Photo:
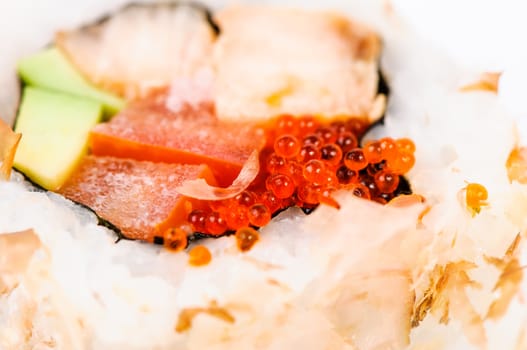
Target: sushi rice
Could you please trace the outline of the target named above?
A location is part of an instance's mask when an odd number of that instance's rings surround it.
[[[5,269],[9,246],[0,238],[0,292],[0,349],[314,349],[527,349],[527,307],[524,303],[527,285],[520,268],[508,272],[520,279],[510,285],[502,274],[506,266],[523,266],[527,261],[523,241],[527,223],[527,186],[509,181],[505,165],[510,151],[520,143],[526,124],[519,119],[525,111],[517,92],[520,87],[511,61],[499,66],[499,58],[471,65],[455,55],[455,40],[434,44],[415,33],[421,22],[403,19],[413,8],[400,2],[353,2],[332,5],[379,30],[385,43],[381,64],[391,88],[385,124],[374,129],[367,137],[410,137],[416,144],[416,164],[408,175],[413,191],[427,201],[385,206],[356,198],[344,192],[338,194],[341,210],[322,206],[309,216],[294,208],[283,212],[261,231],[261,240],[247,253],[239,252],[232,237],[204,240],[214,259],[205,267],[189,266],[187,252],[173,254],[157,246],[127,241],[115,244],[116,234],[98,225],[96,216],[55,194],[36,191],[15,172],[10,182],[0,182],[0,233],[35,230],[26,234],[33,247],[25,269],[18,274]],[[19,46],[3,37],[0,82],[8,87],[15,59],[44,44],[58,27],[78,25],[89,12],[92,18],[124,2],[86,1],[76,9],[57,0],[48,2],[57,8],[55,21],[41,22],[42,29],[21,33]],[[489,192],[488,204],[476,215],[471,215],[463,201],[463,190],[472,182],[483,184]],[[505,69],[497,94],[483,91],[461,92],[460,88],[477,81],[486,69]],[[489,312],[504,295],[506,284],[513,292],[504,312]],[[14,19],[29,1],[1,5]],[[37,10],[32,10],[35,20],[40,18]],[[1,26],[0,35],[10,35]],[[216,9],[224,4],[212,3]]]

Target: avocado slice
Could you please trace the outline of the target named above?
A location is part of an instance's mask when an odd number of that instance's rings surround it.
[[[91,128],[101,121],[103,108],[100,103],[70,95],[32,87],[26,87],[23,92],[22,100],[15,128],[16,132],[23,133],[14,159],[14,167],[23,173],[34,182],[48,190],[57,191],[67,179],[87,150],[88,139]]]
[[[104,105],[104,112],[107,117],[113,115],[123,108],[125,103],[124,100],[110,93],[101,90],[92,85],[77,71],[63,54],[56,48],[50,48],[23,59],[18,64],[18,72],[23,81],[28,85],[57,91],[91,99]]]

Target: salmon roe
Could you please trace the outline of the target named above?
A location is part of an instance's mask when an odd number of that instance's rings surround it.
[[[171,228],[166,230],[163,236],[164,246],[168,249],[174,251],[180,251],[186,248],[188,243],[187,232],[180,228]]]
[[[367,143],[366,143],[363,149],[363,152],[366,159],[369,163],[377,163],[383,160],[383,156],[382,149],[380,142],[376,141],[371,141]]]
[[[399,176],[393,173],[386,171],[382,171],[375,174],[374,181],[376,186],[380,192],[385,193],[390,193],[395,191],[399,184]]]
[[[401,176],[411,169],[415,161],[415,145],[409,138],[396,139],[386,138],[370,141],[360,147],[359,142],[369,125],[363,118],[351,118],[327,122],[310,115],[300,116],[283,115],[272,121],[265,129],[267,139],[265,148],[260,153],[260,173],[254,182],[245,190],[230,199],[205,202],[206,206],[190,211],[187,218],[189,226],[195,231],[206,235],[217,236],[234,232],[238,248],[242,251],[248,251],[259,239],[259,235],[255,228],[267,225],[273,216],[281,210],[293,205],[309,211],[322,203],[337,208],[341,207],[333,197],[335,190],[346,189],[359,198],[371,200],[384,204],[397,196],[401,186]],[[467,188],[467,205],[471,207],[482,206],[487,194],[471,184]],[[181,232],[173,230],[164,235],[165,246],[180,249],[188,244],[181,236]],[[189,260],[197,264],[210,258],[200,245],[189,251]]]
[[[321,150],[321,158],[327,162],[325,163],[327,163],[333,166],[337,166],[341,161],[342,159],[342,152],[341,148],[337,145],[332,143],[329,143],[319,149]]]
[[[274,174],[267,178],[266,185],[267,189],[271,191],[277,197],[282,199],[287,198],[292,196],[295,190],[295,186],[293,180],[289,176],[282,174]]]
[[[402,138],[397,140],[396,139],[395,143],[399,151],[405,153],[414,153],[415,151],[415,147],[414,142],[407,138]]]
[[[227,228],[227,224],[225,219],[217,212],[213,212],[208,214],[205,220],[205,226],[206,232],[207,232],[212,235],[219,235],[225,232]]]
[[[276,139],[274,146],[275,153],[279,156],[287,158],[292,158],[297,156],[301,148],[301,145],[299,141],[296,137],[292,135],[287,134],[283,135]]]
[[[356,136],[352,133],[348,131],[345,131],[340,133],[336,141],[337,145],[341,148],[342,152],[344,153],[358,146],[358,142]]]
[[[314,159],[320,159],[321,157],[321,152],[319,148],[313,144],[305,144],[301,149],[299,153],[298,160],[299,162],[304,163]]]
[[[191,212],[188,216],[188,221],[196,232],[206,232],[206,224],[207,214],[204,210],[196,209]]]
[[[324,162],[319,160],[309,160],[303,167],[303,175],[305,179],[309,182],[316,183],[324,183],[326,176],[326,167]]]
[[[243,253],[251,249],[254,244],[259,240],[259,235],[257,231],[252,228],[248,227],[242,227],[236,231],[235,236],[238,247]]]
[[[249,224],[248,212],[246,207],[239,205],[241,206],[232,206],[227,209],[224,213],[220,213],[221,217],[225,220],[227,227],[231,229],[235,229],[239,227],[246,226]],[[221,233],[223,233],[224,229]]]
[[[189,259],[188,261],[190,265],[197,266],[201,266],[206,265],[211,261],[212,257],[210,252],[207,247],[206,247],[202,245],[197,245],[192,248],[189,252]]]
[[[345,154],[344,159],[344,165],[348,168],[352,170],[360,170],[364,168],[368,165],[368,161],[362,149],[358,148],[351,150]]]
[[[265,226],[271,219],[271,212],[265,204],[261,203],[258,203],[251,206],[248,211],[248,217],[250,224],[259,227]]]
[[[403,174],[409,171],[413,166],[415,162],[414,154],[403,152],[405,153],[398,153],[393,157],[387,160],[387,165],[389,169],[396,173]]]
[[[486,189],[483,185],[476,183],[469,183],[466,188],[466,202],[467,206],[477,212],[479,212],[482,206],[486,205],[486,201],[488,198],[488,193]]]

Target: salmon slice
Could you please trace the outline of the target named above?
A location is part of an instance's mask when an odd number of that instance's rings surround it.
[[[91,152],[99,156],[109,156],[157,162],[192,164],[206,164],[210,167],[220,186],[229,186],[238,175],[243,165],[255,149],[260,149],[264,142],[264,136],[260,129],[251,124],[218,121],[214,115],[211,106],[204,103],[197,107],[191,107],[187,105],[176,112],[172,111],[165,106],[165,96],[157,96],[134,103],[107,123],[100,124],[92,130],[90,138]]]
[[[310,12],[303,10],[274,8],[259,6],[237,6],[223,11],[217,16],[222,32],[216,44],[214,65],[217,72],[215,87],[215,99],[218,117],[224,119],[254,118],[261,119],[284,113],[293,114],[317,114],[331,117],[340,114],[366,116],[371,120],[381,117],[384,107],[384,97],[377,96],[378,76],[377,62],[380,52],[380,40],[374,32],[363,26],[333,13]]]
[[[215,184],[215,179],[207,166],[157,163],[107,157],[89,156],[85,157],[79,167],[72,176],[58,192],[69,199],[87,206],[95,211],[97,215],[115,225],[125,237],[153,242],[155,236],[162,236],[167,229],[178,226],[186,221],[186,217],[189,211],[188,204],[195,208],[200,204],[178,194],[175,189],[185,181],[202,178],[211,184]]]
[[[169,85],[175,78],[190,76],[204,67],[208,67],[217,29],[210,20],[210,14],[201,6],[183,3],[158,3],[154,4],[133,4],[97,24],[70,31],[59,32],[56,37],[56,45],[64,53],[86,78],[99,87],[107,89],[127,98],[133,98],[147,94],[153,89]]]

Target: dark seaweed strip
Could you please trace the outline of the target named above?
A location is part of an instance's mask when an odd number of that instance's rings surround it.
[[[205,17],[208,23],[211,27],[213,30],[216,36],[219,36],[221,32],[221,30],[218,24],[214,21],[212,12],[207,8],[203,5],[202,4],[202,9],[205,13]]]
[[[206,234],[199,232],[194,232],[190,235],[188,237],[188,241],[190,242],[194,242],[203,239],[207,238],[211,238],[215,239],[228,236],[235,234],[235,231],[231,230],[229,230],[219,235],[212,235]]]
[[[381,69],[379,67],[378,72],[378,79],[379,77],[377,91],[380,94],[385,94],[383,95],[389,96],[390,92],[390,88],[387,82]]]
[[[121,231],[119,228],[109,221],[101,217],[92,209],[86,205],[83,204],[75,201],[71,201],[78,205],[88,210],[94,214],[97,217],[98,221],[98,225],[105,227],[112,231],[116,234],[117,238],[118,239],[114,242],[117,243],[122,240],[126,240],[133,241],[134,239],[127,238]]]
[[[399,184],[397,188],[394,192],[394,196],[404,195],[408,195],[413,193],[409,182],[403,175],[399,176]]]
[[[44,193],[48,192],[46,189],[34,182],[24,173],[20,170],[15,167],[13,169],[16,173],[20,174],[24,177],[25,181],[29,183],[32,187],[30,190],[33,192],[40,192]]]

